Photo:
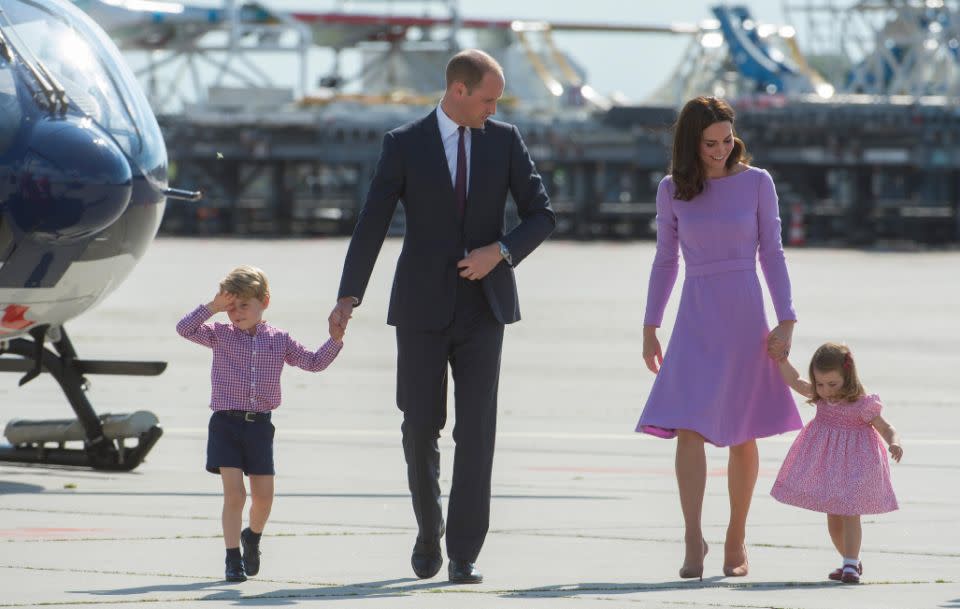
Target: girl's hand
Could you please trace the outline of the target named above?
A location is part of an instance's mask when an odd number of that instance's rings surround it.
[[[663,357],[660,343],[656,336],[655,327],[648,327],[644,329],[643,340],[643,358],[648,369],[656,375],[663,361]]]
[[[214,298],[207,306],[214,314],[228,310],[234,303],[236,299],[236,295],[221,291]]]
[[[901,446],[897,443],[893,443],[889,445],[889,451],[891,455],[894,460],[899,463],[903,454],[903,450]]]

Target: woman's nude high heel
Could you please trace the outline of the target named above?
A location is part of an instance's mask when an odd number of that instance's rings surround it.
[[[702,576],[704,568],[703,560],[702,559],[699,565],[689,565],[685,562],[679,570],[679,574],[680,578],[688,579],[699,578],[702,582]],[[709,549],[708,545],[703,539],[703,558],[705,559]]]
[[[723,564],[723,574],[728,577],[742,577],[747,575],[749,571],[749,563],[745,546],[742,546],[743,558],[742,564],[732,565]]]

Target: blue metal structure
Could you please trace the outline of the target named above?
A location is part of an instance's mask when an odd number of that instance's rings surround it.
[[[954,104],[960,95],[960,0],[940,0],[925,2],[910,0],[860,0],[856,2],[841,2],[837,0],[810,2],[783,0],[783,10],[787,18],[805,29],[804,52],[809,57],[817,59],[837,87],[837,92],[881,96],[942,97]]]
[[[814,92],[813,83],[780,51],[772,47],[760,37],[757,27],[746,7],[738,6],[716,5],[711,9],[720,24],[720,28],[729,51],[729,55],[740,74],[756,83],[758,93],[782,93],[797,94]]]
[[[112,42],[92,20],[70,3],[59,0],[4,0],[0,7],[0,356],[0,370],[25,372],[21,385],[47,370],[61,385],[85,433],[85,448],[80,450],[46,447],[40,442],[0,449],[0,460],[31,461],[122,469],[135,468],[162,433],[156,425],[141,432],[136,448],[124,448],[122,439],[105,438],[101,421],[85,396],[86,373],[159,375],[166,365],[161,362],[98,362],[79,359],[62,325],[100,301],[127,276],[157,233],[167,196],[195,196],[168,188],[166,150],[159,126],[140,88]]]

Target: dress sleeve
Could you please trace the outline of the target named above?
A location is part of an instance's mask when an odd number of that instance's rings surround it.
[[[781,221],[779,215],[778,199],[774,183],[768,172],[761,172],[758,196],[758,220],[759,236],[758,257],[777,316],[778,321],[796,320],[797,316],[792,303],[791,287],[781,240]]]
[[[882,403],[878,395],[872,394],[865,397],[860,414],[862,422],[869,423],[875,418],[881,414],[882,408]]]
[[[670,178],[664,178],[659,185],[656,200],[656,220],[657,232],[656,251],[649,279],[644,325],[660,327],[666,306],[678,274],[679,254],[678,222],[673,207],[673,191]]]

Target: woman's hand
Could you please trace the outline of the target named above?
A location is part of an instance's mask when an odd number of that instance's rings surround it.
[[[656,375],[663,361],[663,357],[660,343],[656,335],[656,327],[652,326],[645,326],[643,334],[643,358],[648,369]]]
[[[768,334],[767,341],[767,345],[768,355],[773,359],[778,361],[788,356],[792,343],[792,334],[795,320],[784,320]]]

